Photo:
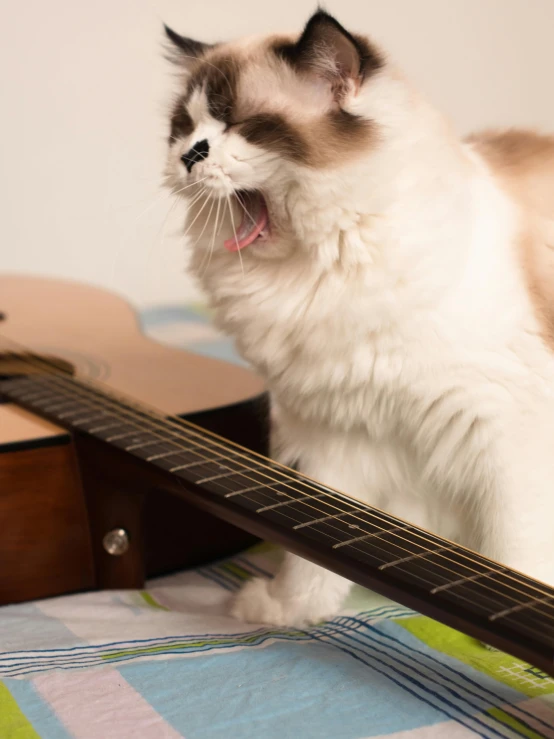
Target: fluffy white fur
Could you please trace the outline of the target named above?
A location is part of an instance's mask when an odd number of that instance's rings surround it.
[[[175,191],[195,181],[222,199],[221,217],[234,188],[263,187],[280,236],[269,243],[254,244],[240,253],[228,253],[221,244],[232,232],[229,208],[214,230],[214,208],[207,227],[192,252],[191,267],[206,290],[220,326],[235,339],[241,354],[266,378],[274,408],[273,455],[329,485],[477,550],[505,564],[554,585],[554,494],[554,357],[543,340],[517,248],[526,226],[519,205],[506,193],[478,153],[456,139],[442,117],[424,102],[389,64],[343,101],[343,108],[379,122],[378,142],[363,155],[333,167],[312,169],[288,162],[247,143],[211,117],[200,92],[192,105],[195,134],[171,148],[167,175]],[[351,585],[340,577],[289,554],[274,581],[257,579],[246,584],[233,603],[233,614],[241,620],[298,626],[334,615]],[[287,80],[281,79],[279,94],[262,102],[303,121],[319,114],[328,92],[323,85],[299,111],[287,95]],[[209,138],[211,155],[188,174],[178,158],[196,139]],[[266,97],[272,70],[251,69],[259,84],[250,84],[251,94]],[[189,237],[196,242],[211,207],[208,203]],[[233,219],[236,226],[240,213],[233,202]]]

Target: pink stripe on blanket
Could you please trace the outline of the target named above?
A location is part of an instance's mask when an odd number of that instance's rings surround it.
[[[66,672],[55,672],[36,677],[32,682],[40,695],[50,705],[74,739],[105,739],[110,736],[120,739],[135,739],[139,736],[143,739],[182,739],[182,735],[163,719],[145,699],[115,670],[72,671]]]

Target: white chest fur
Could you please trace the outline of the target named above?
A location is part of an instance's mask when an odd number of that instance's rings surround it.
[[[360,219],[338,236],[345,243],[368,239],[367,248],[373,257],[366,263],[323,267],[304,250],[290,251],[286,259],[266,259],[253,251],[238,259],[237,254],[215,253],[203,277],[220,325],[235,338],[241,353],[266,377],[277,411],[275,451],[283,461],[297,460],[305,472],[448,536],[457,536],[474,545],[460,526],[461,508],[488,486],[502,457],[497,443],[517,416],[519,407],[549,381],[554,385],[552,360],[535,334],[536,326],[517,261],[517,219],[513,207],[484,173],[473,180],[470,205],[459,210],[465,220],[469,209],[473,219],[419,235],[417,220],[399,227],[397,221],[387,236],[385,218],[373,232],[360,229]],[[402,243],[396,235],[403,229],[408,235]]]

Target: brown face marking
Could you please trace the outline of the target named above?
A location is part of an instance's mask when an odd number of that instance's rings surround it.
[[[170,123],[170,137],[169,142],[171,146],[178,138],[184,138],[191,134],[194,128],[193,122],[186,108],[187,96],[180,98],[174,109]]]
[[[342,109],[338,109],[330,112],[327,116],[327,127],[331,135],[338,138],[339,142],[339,148],[361,147],[368,134],[374,131],[375,125],[371,120],[365,119],[350,113]]]
[[[284,158],[306,164],[310,162],[309,147],[302,135],[279,114],[271,113],[265,114],[261,113],[246,120],[238,129],[240,134],[250,143],[275,152]]]
[[[239,63],[230,57],[223,57],[212,56],[203,63],[192,77],[189,84],[189,96],[193,89],[203,88],[206,94],[210,115],[217,120],[229,125],[232,121],[232,117],[236,104],[237,84],[239,72]]]
[[[377,127],[374,122],[351,114],[341,109],[338,109],[330,112],[310,129],[310,139],[317,143],[317,147],[313,147],[310,162],[311,166],[322,168],[339,165],[346,161],[353,160],[375,143]]]

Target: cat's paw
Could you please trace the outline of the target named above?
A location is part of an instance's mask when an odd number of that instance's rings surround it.
[[[244,585],[233,600],[230,613],[235,618],[241,621],[250,623],[301,628],[324,620],[334,615],[334,609],[327,608],[325,604],[319,604],[308,598],[284,598],[271,593],[271,580],[260,578],[254,578]]]
[[[238,620],[250,623],[261,623],[275,625],[284,625],[282,604],[277,599],[270,595],[268,586],[271,581],[261,578],[253,578],[244,584],[233,600],[231,607],[231,615]]]

